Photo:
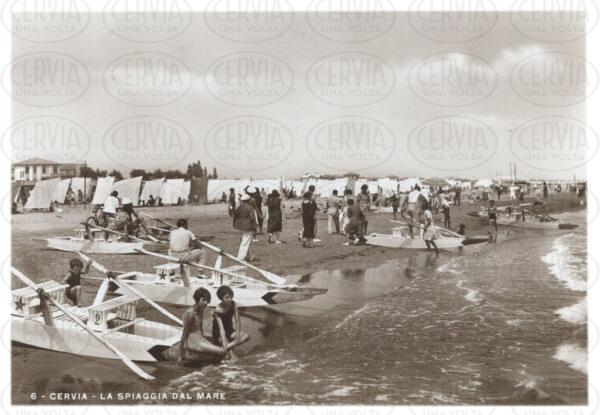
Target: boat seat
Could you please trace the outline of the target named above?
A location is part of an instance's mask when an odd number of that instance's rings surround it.
[[[86,308],[82,308],[73,306],[69,307],[66,307],[68,311],[80,320],[85,323],[87,322],[88,318],[88,311]],[[55,310],[53,313],[53,319],[56,321],[60,321],[71,322],[72,320],[71,318],[63,313],[59,310]]]
[[[88,326],[97,331],[106,331],[109,327],[109,320],[116,318],[121,320],[130,321],[136,319],[136,306],[139,299],[137,296],[126,295],[122,295],[96,305],[92,305],[87,308],[88,312]]]
[[[17,315],[26,316],[35,315],[41,313],[40,303],[37,291],[29,287],[12,290],[12,313]],[[61,304],[65,304],[65,289],[69,286],[52,280],[38,284],[38,288],[42,288],[48,296],[49,296],[55,301]]]

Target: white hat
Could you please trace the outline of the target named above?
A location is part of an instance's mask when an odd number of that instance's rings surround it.
[[[251,186],[247,188],[247,192],[250,193],[255,193],[257,189],[254,187]]]
[[[122,199],[122,203],[123,205],[132,204],[132,202],[129,197],[125,197]]]
[[[247,194],[243,194],[240,199],[243,201],[245,201],[250,200],[250,196]]]

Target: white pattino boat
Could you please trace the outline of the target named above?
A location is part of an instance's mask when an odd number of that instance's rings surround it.
[[[407,249],[428,249],[423,238],[421,229],[417,226],[413,227],[414,238],[411,238],[409,227],[408,225],[392,228],[392,234],[387,234],[373,233],[366,237],[366,243],[370,245],[385,247]],[[436,232],[437,236],[434,241],[438,249],[455,249],[463,246],[463,242],[466,238],[440,227],[436,227]]]
[[[231,287],[234,293],[234,298],[239,307],[249,307],[266,306],[307,300],[317,295],[326,293],[327,289],[322,288],[304,287],[293,284],[282,285],[270,284],[247,276],[245,272],[246,266],[238,265],[220,269],[221,259],[220,255],[210,278],[203,275],[190,276],[191,267],[184,265],[185,278],[182,274],[181,265],[175,262],[155,266],[155,273],[129,272],[120,281],[129,285],[156,302],[173,305],[194,305],[193,295],[196,289],[205,287],[211,294],[210,308],[218,305],[220,301],[216,294],[219,287],[226,284]],[[120,294],[126,294],[127,290],[119,287],[113,293]]]
[[[136,305],[139,298],[129,295],[118,297],[89,306],[80,308],[65,304],[65,285],[52,280],[36,285],[74,316],[133,361],[148,362],[163,360],[160,355],[181,340],[181,329],[174,326],[136,317]],[[60,310],[48,304],[42,305],[37,292],[29,287],[12,290],[11,336],[13,341],[26,345],[54,351],[98,358],[119,359],[114,353]],[[50,316],[50,322],[44,314],[43,307]]]
[[[127,242],[119,241],[112,236],[105,240],[103,231],[93,231],[93,237],[91,241],[86,237],[86,233],[84,229],[75,229],[75,236],[56,237],[44,238],[33,238],[37,241],[46,242],[48,248],[69,252],[80,252],[94,254],[138,254],[137,249],[141,249],[148,242],[140,241],[133,241]],[[95,234],[101,234],[98,236]]]

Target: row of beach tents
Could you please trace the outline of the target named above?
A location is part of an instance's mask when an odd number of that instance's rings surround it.
[[[160,179],[143,181],[141,176],[117,181],[112,177],[105,177],[94,180],[80,177],[64,179],[51,179],[37,182],[30,194],[24,207],[26,209],[48,209],[53,202],[63,203],[69,190],[72,190],[76,197],[85,194],[85,200],[92,200],[91,204],[102,204],[112,191],[117,191],[120,198],[127,197],[137,205],[139,201],[147,202],[151,195],[156,200],[161,197],[163,205],[172,205],[187,201],[202,202],[213,202],[221,200],[224,194],[229,195],[229,189],[233,188],[236,194],[243,194],[246,187],[251,186],[269,193],[274,190],[292,192],[299,197],[312,185],[315,185],[315,193],[319,196],[328,196],[336,189],[341,196],[345,189],[351,189],[354,194],[359,193],[362,186],[366,184],[370,193],[377,193],[387,197],[396,192],[409,192],[416,184],[423,188],[429,188],[433,186],[470,188],[475,187],[490,187],[493,181],[483,178],[475,182],[441,179],[434,181],[416,178],[397,179],[383,178],[375,180],[347,178],[323,179],[314,177],[298,180],[281,178],[273,179],[192,179],[191,181],[182,179]]]

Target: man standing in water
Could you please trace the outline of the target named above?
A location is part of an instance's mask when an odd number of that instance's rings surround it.
[[[194,304],[193,308],[186,310],[182,316],[183,326],[182,336],[179,345],[179,361],[189,360],[194,361],[194,353],[207,353],[214,354],[216,358],[223,358],[226,354],[225,348],[217,346],[208,341],[204,336],[203,327],[203,316],[206,306],[210,303],[211,295],[209,291],[204,288],[199,288],[193,293]]]

